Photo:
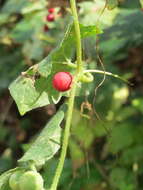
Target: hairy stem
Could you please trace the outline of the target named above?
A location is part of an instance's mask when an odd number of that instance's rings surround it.
[[[69,140],[70,135],[70,131],[72,116],[74,104],[75,95],[76,93],[76,89],[78,78],[78,77],[80,73],[83,69],[82,60],[82,49],[81,38],[79,22],[78,17],[76,6],[76,4],[75,0],[70,0],[71,7],[72,13],[74,20],[74,26],[75,30],[76,42],[77,67],[77,71],[72,83],[72,85],[70,95],[68,102],[68,108],[66,121],[64,133],[62,142],[62,146],[61,153],[58,165],[56,171],[50,190],[56,190],[58,185],[59,181],[64,165],[64,163],[66,156]]]

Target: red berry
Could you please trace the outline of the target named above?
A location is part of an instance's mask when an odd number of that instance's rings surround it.
[[[44,32],[48,32],[49,31],[49,27],[46,25],[44,25]]]
[[[63,92],[69,90],[71,86],[73,76],[72,78],[72,75],[68,72],[59,72],[55,74],[53,78],[53,82],[52,80],[53,84],[53,87],[58,91],[59,91]]]
[[[53,8],[49,8],[48,11],[50,13],[54,13],[55,11],[55,9]]]
[[[52,22],[56,19],[55,18],[54,14],[50,14],[48,15],[47,15],[46,19],[48,22]]]

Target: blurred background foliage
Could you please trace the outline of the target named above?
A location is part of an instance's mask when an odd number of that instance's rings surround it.
[[[95,81],[86,88],[83,85],[84,96],[76,98],[76,102],[73,116],[71,136],[67,158],[61,180],[59,189],[66,190],[143,190],[143,84],[143,18],[143,2],[138,0],[120,0],[118,6],[113,9],[113,5],[105,9],[105,0],[94,1],[80,1],[78,5],[81,23],[88,25],[98,25],[104,32],[98,36],[98,41],[95,37],[89,38],[83,41],[83,49],[84,59],[87,63],[89,68],[98,68],[103,69],[99,60],[97,57],[100,56],[106,70],[120,75],[129,80],[134,85],[128,85],[117,79],[106,76],[106,80],[97,91],[96,88],[103,78],[103,76],[95,75]],[[55,22],[48,22],[46,18],[49,9],[52,4],[49,0],[49,6],[45,0],[31,0],[27,1],[23,0],[1,0],[0,3],[0,100],[0,173],[16,166],[18,160],[28,148],[31,143],[51,117],[55,114],[59,107],[65,100],[64,97],[58,105],[50,105],[30,112],[23,117],[20,116],[16,107],[7,89],[9,84],[25,69],[43,59],[59,42],[70,19],[69,8],[64,6],[62,1],[57,4],[54,12]],[[47,163],[41,172],[45,180],[46,187],[49,187],[57,164],[58,156]],[[116,1],[110,1],[111,3]]]

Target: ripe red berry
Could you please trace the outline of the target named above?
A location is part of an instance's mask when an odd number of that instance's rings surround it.
[[[54,13],[55,11],[55,9],[53,8],[49,8],[48,11],[50,13]]]
[[[72,78],[72,75],[68,72],[59,72],[55,74],[53,78],[53,82],[52,80],[53,84],[53,87],[58,91],[63,92],[69,90],[71,86],[73,76]]]
[[[46,25],[44,25],[44,29],[43,27],[44,32],[48,32],[49,31],[49,27]]]
[[[52,22],[56,19],[55,18],[54,14],[50,14],[48,15],[47,15],[46,19],[48,22]]]

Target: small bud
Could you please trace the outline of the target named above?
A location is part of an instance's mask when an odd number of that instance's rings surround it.
[[[37,172],[33,171],[28,171],[24,173],[20,178],[19,182],[20,190],[43,190],[43,182],[44,184],[42,176]]]
[[[20,189],[19,184],[19,180],[21,176],[22,176],[24,172],[20,171],[16,171],[16,172],[12,174],[9,180],[9,185],[12,190],[19,190]]]

